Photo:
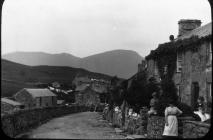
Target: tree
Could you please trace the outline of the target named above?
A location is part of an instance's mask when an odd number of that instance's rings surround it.
[[[140,107],[144,106],[148,106],[149,104],[149,96],[147,85],[148,85],[147,80],[147,75],[146,71],[139,72],[136,76],[129,80],[129,83],[131,83],[127,90],[126,100],[133,108],[136,112],[139,112]]]

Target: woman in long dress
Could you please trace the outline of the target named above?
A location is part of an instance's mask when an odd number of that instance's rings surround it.
[[[168,107],[166,107],[165,112],[165,125],[163,135],[165,137],[177,137],[178,135],[178,123],[177,116],[183,113],[182,112],[182,111],[175,106],[174,105],[172,102],[171,100]]]

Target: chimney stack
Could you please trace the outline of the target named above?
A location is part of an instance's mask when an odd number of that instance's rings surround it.
[[[179,30],[178,37],[183,35],[184,34],[185,34],[195,29],[196,28],[200,27],[201,25],[201,20],[191,19],[181,19],[181,21],[180,19],[178,23],[179,25]]]

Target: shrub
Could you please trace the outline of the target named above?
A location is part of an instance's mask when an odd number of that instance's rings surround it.
[[[156,106],[156,109],[159,116],[164,116],[165,109],[168,105],[168,99],[164,98],[161,98]]]

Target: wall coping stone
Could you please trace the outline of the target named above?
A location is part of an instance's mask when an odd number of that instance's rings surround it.
[[[190,123],[201,126],[210,128],[211,125],[207,123],[204,122],[194,121],[185,120],[184,122],[186,123]]]

